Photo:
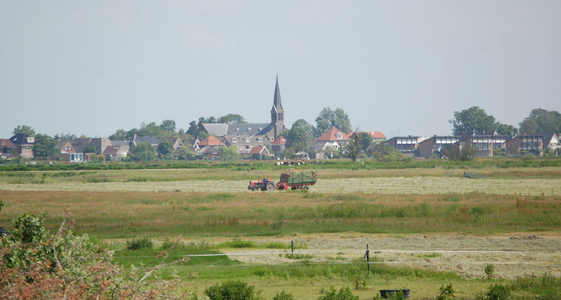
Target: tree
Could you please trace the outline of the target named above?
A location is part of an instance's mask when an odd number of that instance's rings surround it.
[[[349,156],[353,162],[354,163],[355,163],[357,158],[361,151],[362,147],[360,136],[357,129],[356,131],[355,129],[355,133],[352,137],[349,142],[346,146]]]
[[[492,115],[488,115],[485,111],[477,106],[472,107],[461,111],[454,112],[454,119],[449,121],[453,126],[453,134],[456,135],[470,134],[477,133],[475,134],[489,133],[493,133],[496,128],[495,119]]]
[[[73,141],[77,138],[75,134],[69,134],[71,133],[66,134],[62,133],[58,133],[60,134],[55,134],[54,139],[57,140],[62,140]]]
[[[176,128],[176,122],[173,120],[164,120],[160,126],[164,131],[171,132],[175,132]]]
[[[34,136],[35,134],[35,130],[31,127],[26,125],[22,125],[15,128],[14,129],[12,133],[13,133],[13,135],[19,134],[21,133],[26,134],[30,136]]]
[[[302,151],[307,151],[311,145],[313,138],[313,130],[312,126],[303,119],[298,119],[300,120],[295,121],[288,133],[286,137],[287,141],[287,147],[292,148],[295,152]]]
[[[520,129],[520,134],[524,134],[522,135],[536,133],[537,131],[537,124],[535,120],[529,117],[528,117],[523,120],[523,121],[519,123]]]
[[[189,134],[193,136],[195,136],[198,130],[197,122],[195,121],[193,121],[189,123],[189,127],[187,131],[187,134]]]
[[[239,149],[235,146],[225,147],[223,145],[220,149],[221,151],[222,159],[226,161],[232,161],[239,160],[240,156],[238,150]]]
[[[468,161],[472,160],[475,156],[475,150],[471,142],[466,142],[461,148],[459,144],[455,144],[448,147],[443,150],[442,149],[442,154],[448,158],[449,160],[456,161]]]
[[[174,152],[173,145],[168,139],[163,139],[159,144],[157,149],[159,154],[160,154],[160,157],[168,157]]]
[[[247,123],[244,118],[244,117],[238,114],[227,114],[227,115],[220,117],[217,121],[218,123],[233,124],[243,124]]]
[[[561,133],[561,114],[556,111],[548,111],[543,109],[537,108],[539,109],[533,109],[530,113],[529,118],[535,121],[536,125],[536,132],[547,133],[557,133],[557,134]]]
[[[127,139],[127,131],[126,131],[123,129],[118,129],[115,133],[109,136],[109,139],[113,141],[121,141]]]
[[[177,150],[178,159],[183,160],[191,160],[195,158],[195,153],[188,148],[187,146],[182,146],[184,147],[179,147]]]
[[[350,121],[349,116],[345,113],[343,109],[338,108],[334,111],[327,107],[322,110],[319,115],[316,119],[316,126],[314,130],[315,137],[319,137],[333,127],[335,127],[347,134],[352,130]]]
[[[132,145],[130,152],[133,160],[140,161],[148,161],[155,160],[156,156],[156,149],[148,142],[141,142],[136,145],[137,146]]]
[[[496,131],[498,135],[505,135],[516,136],[518,133],[518,129],[515,127],[511,125],[504,124],[497,122],[496,127]]]
[[[365,151],[369,148],[373,141],[372,135],[367,132],[360,132],[359,134],[358,132],[359,139],[362,146],[362,150]]]
[[[83,153],[96,153],[96,149],[94,145],[88,145],[83,148]]]
[[[46,160],[49,156],[53,156],[59,154],[60,154],[60,150],[56,146],[56,141],[51,137],[47,135],[41,134],[37,134],[35,137],[35,143],[32,149],[35,159],[42,159]]]

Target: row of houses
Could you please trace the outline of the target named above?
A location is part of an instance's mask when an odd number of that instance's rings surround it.
[[[390,147],[407,155],[426,158],[440,157],[445,149],[453,145],[458,145],[460,150],[469,143],[474,151],[475,156],[480,157],[491,157],[495,155],[495,152],[499,151],[504,155],[511,156],[524,155],[543,156],[545,150],[549,148],[554,150],[561,148],[559,135],[552,133],[536,133],[518,136],[498,135],[496,133],[490,134],[477,134],[457,136],[434,136],[430,137],[414,136],[394,137],[384,142],[384,145]]]

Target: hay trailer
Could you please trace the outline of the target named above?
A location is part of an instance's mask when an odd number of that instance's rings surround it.
[[[314,185],[317,181],[317,174],[313,171],[301,171],[297,169],[291,169],[286,171],[281,174],[280,181],[276,185],[276,189],[283,190],[309,189],[309,186]]]

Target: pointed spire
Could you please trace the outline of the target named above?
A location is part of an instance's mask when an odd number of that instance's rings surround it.
[[[282,106],[281,98],[280,93],[280,89],[278,81],[278,72],[277,70],[276,81],[275,91],[274,98],[274,103],[273,107],[275,110]]]

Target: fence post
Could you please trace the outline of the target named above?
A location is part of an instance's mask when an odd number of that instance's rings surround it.
[[[291,240],[291,244],[292,254],[294,254],[294,242],[295,241]]]
[[[367,266],[368,272],[370,271],[370,267],[369,252],[369,246],[367,243],[366,252]]]

